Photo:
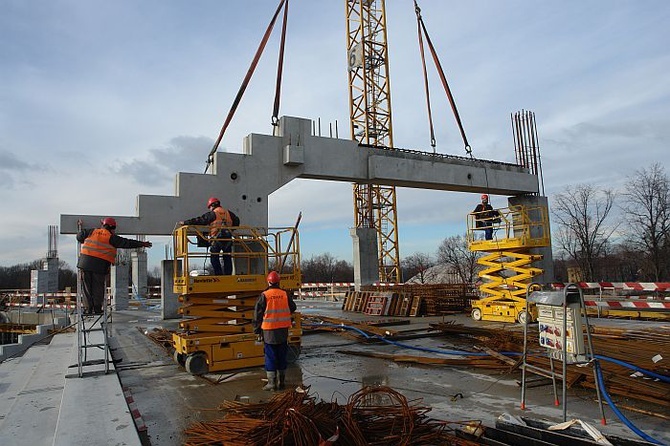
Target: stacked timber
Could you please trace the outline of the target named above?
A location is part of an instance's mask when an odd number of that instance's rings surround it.
[[[345,311],[356,312],[372,315],[401,316],[440,316],[470,311],[471,301],[477,298],[475,288],[468,284],[393,284],[392,286],[384,285],[379,285],[364,287],[363,291],[350,291],[346,293],[342,309]]]
[[[398,316],[420,316],[421,298],[403,292],[391,291],[350,291],[346,293],[342,308],[344,311],[364,313],[369,315]]]

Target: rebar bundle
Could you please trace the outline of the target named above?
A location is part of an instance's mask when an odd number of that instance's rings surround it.
[[[450,423],[429,418],[426,414],[432,409],[420,405],[418,401],[409,401],[400,393],[388,387],[366,387],[350,396],[346,405],[340,405],[336,402],[316,401],[315,397],[309,395],[309,388],[289,391],[275,395],[266,403],[249,404],[240,402],[225,401],[218,408],[226,413],[221,419],[191,425],[185,432],[188,446],[221,445],[242,446],[279,445],[294,446],[333,445],[352,446],[375,445],[472,445],[476,443],[456,437],[452,425],[460,423]]]

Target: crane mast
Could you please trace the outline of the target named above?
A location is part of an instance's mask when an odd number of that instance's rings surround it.
[[[351,137],[363,145],[389,149],[393,149],[390,86],[385,6],[385,0],[346,0],[347,44]],[[383,282],[401,282],[401,274],[399,258],[395,187],[371,184],[355,183],[353,187],[355,227],[360,228],[375,228],[377,235],[379,270],[379,279]]]

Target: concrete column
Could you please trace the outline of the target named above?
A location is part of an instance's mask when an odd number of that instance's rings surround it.
[[[163,260],[161,263],[161,291],[162,313],[162,319],[173,319],[181,317],[178,312],[180,305],[178,301],[178,296],[174,291],[174,261],[170,260]]]
[[[147,279],[147,253],[143,250],[133,250],[131,253],[132,277],[133,293],[140,298],[147,298],[148,294]]]
[[[58,279],[59,267],[59,258],[47,258],[45,262],[47,273],[47,293],[54,293],[59,291],[59,283]]]
[[[362,286],[370,285],[379,281],[378,255],[377,238],[377,233],[375,228],[350,228],[350,234],[353,240],[353,255],[354,277],[355,290],[360,291]]]
[[[547,247],[535,248],[531,250],[531,254],[539,254],[543,256],[542,260],[533,263],[533,265],[544,270],[544,273],[533,278],[532,281],[543,284],[555,283],[552,247],[551,245]],[[530,208],[544,207],[546,210],[547,224],[546,228],[547,233],[546,236],[551,236],[550,226],[548,221],[549,215],[548,198],[543,196],[538,196],[530,195],[528,196],[519,196],[511,197],[507,200],[510,206],[517,205],[521,205]],[[531,222],[540,221],[542,217],[539,210],[530,210],[529,215]],[[541,233],[542,226],[534,226],[530,228],[532,237],[541,237],[546,235]]]
[[[129,296],[128,285],[129,281],[128,266],[126,263],[120,263],[111,267],[110,278],[110,284],[112,299],[112,303],[114,310],[127,310],[129,306]]]
[[[30,291],[30,302],[31,306],[37,306],[45,304],[47,301],[45,294],[47,291],[47,277],[48,271],[44,270],[31,270]]]

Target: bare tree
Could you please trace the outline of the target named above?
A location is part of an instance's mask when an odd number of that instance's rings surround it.
[[[455,271],[463,283],[474,283],[476,278],[479,267],[476,260],[482,255],[480,253],[469,250],[466,237],[462,235],[448,237],[443,240],[437,251],[438,263],[445,264]]]
[[[349,282],[353,280],[353,266],[344,260],[338,260],[329,253],[325,253],[317,256],[313,256],[309,259],[301,262],[302,277],[304,282]]]
[[[634,176],[630,177],[625,187],[623,209],[624,217],[630,226],[629,236],[635,247],[645,253],[645,269],[649,272],[652,279],[656,281],[668,278],[668,257],[669,251],[668,240],[670,236],[670,182],[663,167],[658,163],[653,163],[648,170],[643,168],[635,172]]]
[[[595,280],[596,260],[607,253],[608,243],[612,234],[616,229],[616,225],[608,226],[606,221],[614,204],[615,196],[612,190],[606,189],[600,190],[587,184],[566,187],[565,192],[555,195],[552,213],[558,224],[557,234],[555,238],[558,245],[579,267],[585,281]]]
[[[421,284],[430,282],[431,276],[428,270],[435,265],[435,262],[429,254],[417,252],[405,258],[401,263],[403,271],[404,281],[411,279],[409,278],[417,277],[419,283]]]

